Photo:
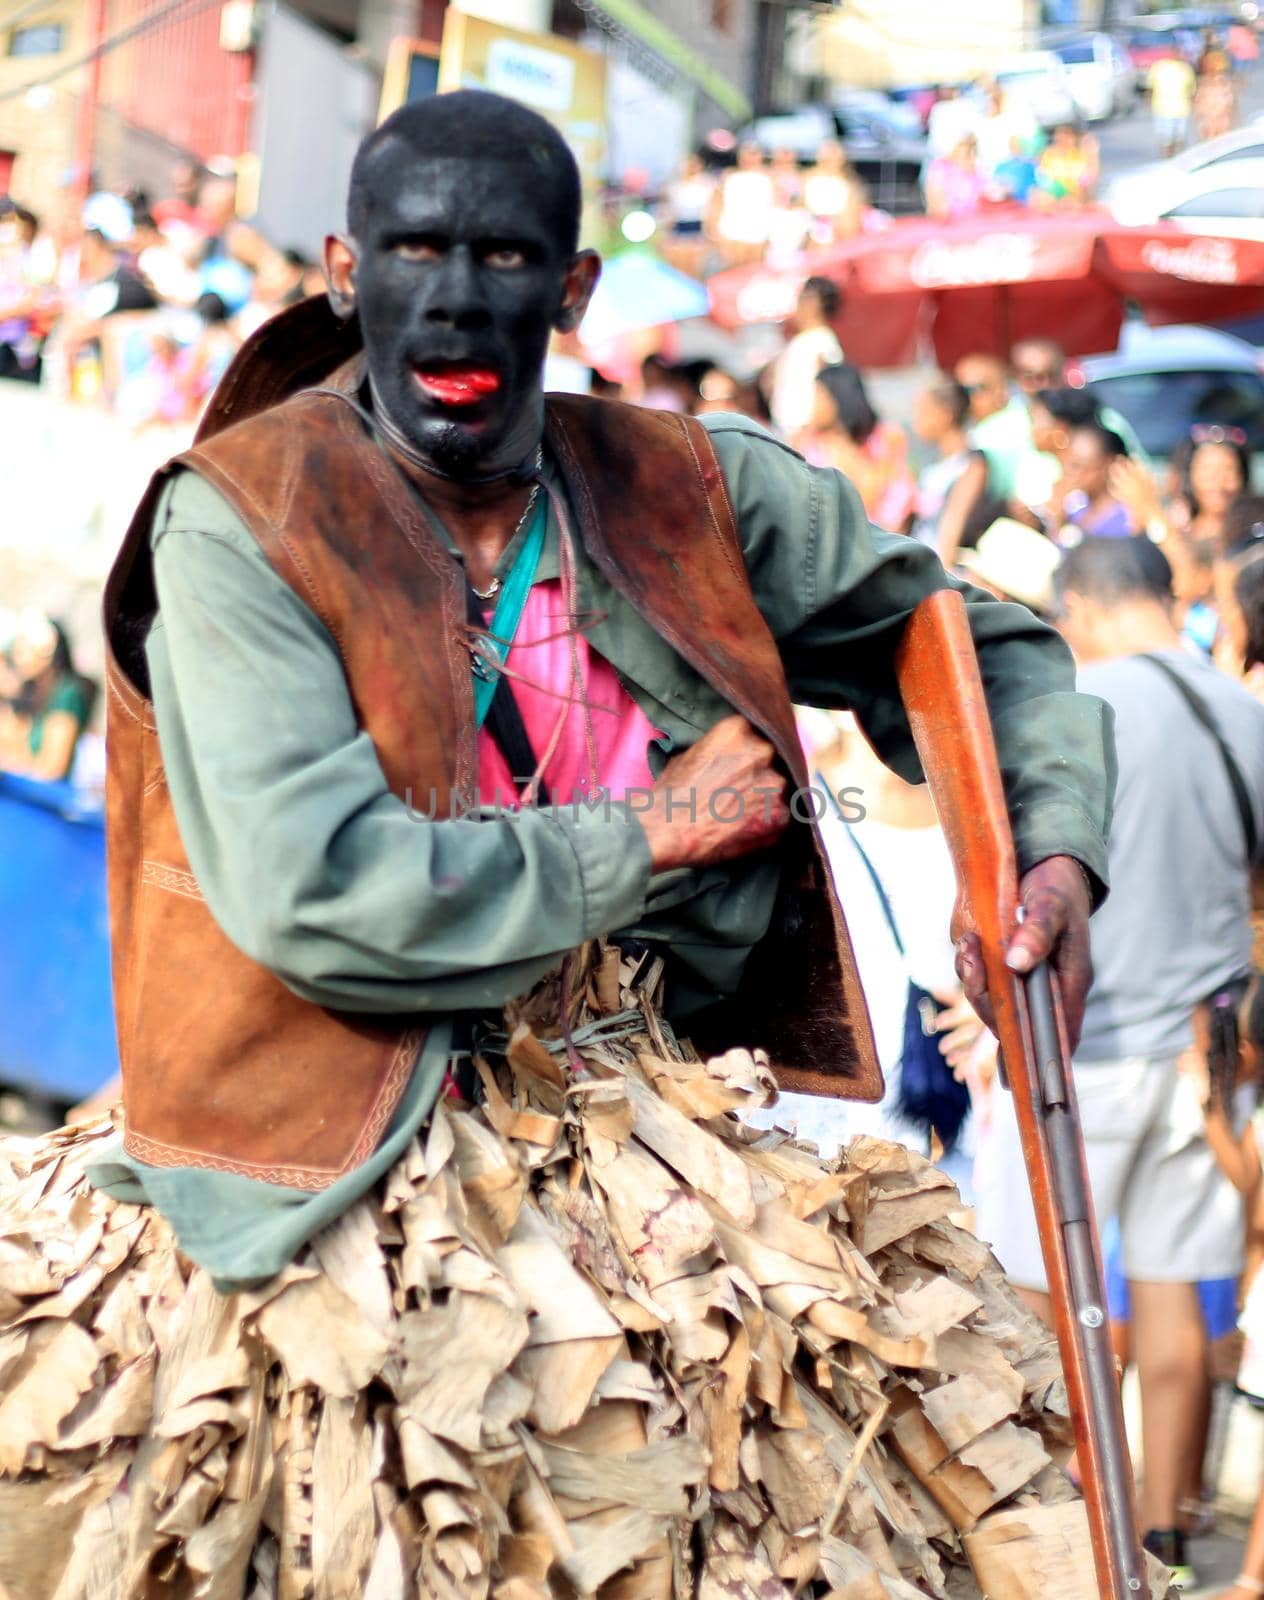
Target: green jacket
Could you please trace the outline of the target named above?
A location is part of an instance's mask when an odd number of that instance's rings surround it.
[[[359,730],[335,644],[319,620],[275,572],[233,511],[205,481],[186,473],[171,483],[154,518],[152,541],[160,609],[146,648],[166,773],[189,862],[220,925],[307,999],[343,1010],[429,1012],[436,1020],[404,1104],[375,1158],[315,1197],[230,1175],[148,1167],[117,1152],[96,1177],[120,1197],[153,1200],[175,1226],[183,1248],[223,1282],[271,1276],[311,1233],[345,1209],[395,1158],[433,1103],[451,1047],[445,1017],[528,987],[567,950],[598,933],[625,932],[671,944],[677,977],[668,1007],[676,1021],[736,987],[747,951],[768,924],[777,870],[768,860],[652,876],[642,830],[593,810],[561,825],[545,811],[512,823],[436,822],[422,851],[415,822],[388,791],[369,738]],[[911,608],[945,579],[935,554],[918,542],[871,527],[850,484],[832,469],[817,469],[744,418],[705,417],[731,497],[755,597],[780,646],[793,699],[806,705],[853,709],[882,758],[914,782],[921,772],[893,675],[892,654]],[[1022,870],[1055,853],[1078,857],[1102,892],[1115,769],[1109,712],[1101,701],[1075,693],[1072,658],[1057,635],[1029,612],[965,585]],[[654,771],[731,709],[616,594],[580,553],[580,609],[597,619],[587,634],[664,737],[649,752]],[[274,836],[279,814],[292,847],[283,859],[256,860],[254,840]],[[558,575],[558,532],[551,520],[536,580]]]

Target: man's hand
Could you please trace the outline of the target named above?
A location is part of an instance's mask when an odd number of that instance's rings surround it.
[[[1092,979],[1088,922],[1091,906],[1088,884],[1077,860],[1059,855],[1039,863],[1022,878],[1019,900],[1024,908],[1024,920],[1009,944],[1006,963],[1015,974],[1024,975],[1042,960],[1050,959],[1058,978],[1069,1048],[1073,1051],[1079,1041],[1087,992]],[[957,945],[956,967],[968,1000],[995,1032],[995,1017],[987,989],[982,953],[977,934],[953,929]]]
[[[740,857],[773,844],[787,825],[786,780],[774,767],[775,750],[742,716],[732,715],[719,722],[687,751],[669,761],[655,786],[650,809],[635,813],[649,840],[653,872],[684,866],[695,867]]]

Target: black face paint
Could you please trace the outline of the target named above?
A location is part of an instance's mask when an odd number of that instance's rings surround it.
[[[380,150],[368,170],[355,278],[357,304],[375,402],[406,443],[447,476],[476,478],[505,470],[526,458],[539,440],[543,417],[542,369],[552,326],[561,309],[571,253],[547,199],[519,163],[456,156],[419,156],[397,141]]]

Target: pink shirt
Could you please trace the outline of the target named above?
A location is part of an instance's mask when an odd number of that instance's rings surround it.
[[[657,731],[620,682],[613,666],[593,650],[581,630],[574,639],[585,704],[565,704],[571,697],[572,655],[559,579],[539,581],[530,590],[506,664],[533,750],[541,758],[551,745],[561,716],[566,712],[557,744],[542,774],[550,799],[560,806],[605,787],[617,801],[630,789],[652,787],[647,748]],[[504,757],[485,727],[478,736],[480,799],[484,806],[510,807],[519,795]],[[491,608],[484,613],[490,624]]]

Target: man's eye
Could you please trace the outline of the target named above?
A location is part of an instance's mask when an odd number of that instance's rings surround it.
[[[394,245],[394,253],[406,261],[429,261],[437,259],[439,252],[436,246],[426,240],[410,239],[402,239]]]
[[[505,246],[490,250],[484,257],[485,263],[493,268],[501,270],[512,270],[520,268],[526,265],[526,256],[522,250],[512,247]]]

